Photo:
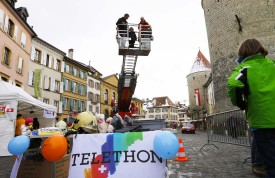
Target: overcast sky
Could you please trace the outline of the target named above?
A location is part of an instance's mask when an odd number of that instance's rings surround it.
[[[74,48],[74,59],[87,64],[91,61],[91,65],[105,76],[121,72],[122,58],[124,57],[118,55],[118,47],[115,39],[116,31],[115,22],[126,13],[130,13],[129,23],[138,23],[141,16],[144,16],[153,28],[154,41],[152,43],[151,53],[145,57],[139,57],[137,62],[136,71],[139,75],[135,92],[135,96],[141,99],[163,96],[169,96],[173,102],[178,101],[188,100],[188,89],[186,76],[189,74],[199,48],[209,61],[209,54],[206,29],[205,24],[203,10],[201,6],[201,0],[102,0],[18,0],[15,7],[26,7],[29,13],[28,23],[32,26],[40,38],[67,53],[69,48]]]

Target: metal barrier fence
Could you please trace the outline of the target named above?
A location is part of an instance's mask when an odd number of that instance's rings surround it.
[[[214,145],[217,149],[218,147],[217,146],[209,142],[215,142],[245,146],[250,147],[251,145],[251,134],[249,126],[246,119],[245,112],[238,109],[234,110],[233,110],[225,112],[214,114],[207,117],[207,122],[206,120],[207,128],[207,140],[208,138],[207,144],[204,145],[201,149],[206,145]]]

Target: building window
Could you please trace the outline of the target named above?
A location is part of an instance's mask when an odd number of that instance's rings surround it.
[[[47,53],[46,62],[46,66],[49,67],[50,67],[50,57]]]
[[[89,80],[88,83],[89,87],[94,88],[94,81],[93,80]]]
[[[64,110],[68,110],[69,98],[64,98],[63,101],[63,108]]]
[[[160,110],[162,109],[156,109],[155,111],[156,113],[160,113]]]
[[[22,74],[23,60],[21,57],[19,57],[18,62],[17,72],[20,74]]]
[[[43,103],[49,104],[49,99],[43,98]]]
[[[154,109],[149,109],[149,113],[154,113]]]
[[[99,102],[99,95],[97,94],[95,94],[95,99],[94,100],[95,102]]]
[[[115,92],[113,92],[112,95],[112,99],[115,100]]]
[[[57,107],[57,111],[59,111],[59,101],[54,100],[53,105]]]
[[[56,69],[54,70],[58,71],[61,71],[61,61],[57,59],[56,62]]]
[[[193,77],[193,80],[195,80],[195,77]]]
[[[154,118],[154,115],[149,115],[149,118]]]
[[[100,112],[99,111],[99,107],[96,107],[96,113],[99,114]]]
[[[3,63],[7,66],[11,65],[10,64],[10,62],[11,52],[9,48],[5,47],[4,50],[4,58]]]
[[[167,114],[163,114],[162,117],[162,119],[167,119],[168,117],[168,115]]]
[[[98,90],[100,90],[100,83],[96,82],[95,83],[95,88]]]
[[[54,90],[55,92],[59,92],[60,88],[60,82],[56,80],[55,81],[55,86]]]
[[[85,105],[85,101],[82,101],[80,102],[81,104],[82,111],[86,111]]]
[[[8,31],[7,32],[10,37],[13,37],[14,31],[14,25],[13,21],[9,19],[8,24]]]
[[[107,104],[108,104],[108,90],[106,89],[104,93],[104,103]]]
[[[156,115],[155,119],[161,119],[161,115]]]
[[[163,111],[161,112],[168,112],[168,109],[166,108],[161,110]]]
[[[1,77],[1,80],[7,82],[8,82],[8,79],[4,77]]]
[[[93,112],[93,105],[89,105],[89,111],[92,112]]]
[[[89,101],[93,101],[94,97],[94,94],[91,92],[89,92],[88,95],[88,99]]]
[[[35,49],[35,53],[34,60],[35,62],[40,63],[41,61],[41,53],[42,55],[41,51],[40,51],[37,49]]]

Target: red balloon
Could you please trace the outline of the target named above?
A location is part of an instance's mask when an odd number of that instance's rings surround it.
[[[67,152],[68,144],[66,138],[62,135],[54,135],[54,136],[47,138],[44,142],[42,146],[42,154],[44,158],[48,161],[52,162],[60,160],[66,153]]]

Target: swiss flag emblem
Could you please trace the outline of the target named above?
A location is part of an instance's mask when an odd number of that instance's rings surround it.
[[[7,108],[6,112],[14,112],[14,108]]]

